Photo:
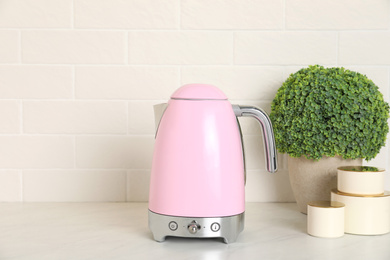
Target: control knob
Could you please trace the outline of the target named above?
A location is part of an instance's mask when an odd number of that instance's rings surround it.
[[[200,228],[200,226],[196,221],[192,221],[188,226],[188,229],[189,233],[194,234],[196,234]]]

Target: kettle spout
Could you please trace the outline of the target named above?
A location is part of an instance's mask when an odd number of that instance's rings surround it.
[[[163,115],[168,105],[168,103],[162,103],[154,105],[154,109],[155,125],[155,132],[157,133],[158,128]]]
[[[273,130],[272,124],[270,119],[268,115],[261,109],[255,107],[249,106],[245,106],[233,105],[234,112],[237,117],[242,116],[250,116],[255,118],[260,124],[263,131],[264,145],[266,159],[267,169],[269,172],[273,173],[277,171],[277,155]]]

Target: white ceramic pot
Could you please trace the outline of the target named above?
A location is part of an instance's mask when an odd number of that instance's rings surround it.
[[[385,191],[383,195],[371,196],[353,196],[349,194],[342,193],[334,189],[331,193],[331,197],[332,201],[337,201],[345,204],[345,233],[364,235],[378,235],[385,234],[390,232],[390,191]]]
[[[362,195],[379,195],[384,193],[384,174],[385,170],[381,168],[372,167],[366,166],[343,166],[337,168],[337,189],[342,192],[351,194]]]
[[[343,203],[332,201],[318,201],[308,203],[308,207],[307,230],[308,234],[313,236],[327,238],[335,238],[340,237],[344,235],[344,209],[345,205]]]

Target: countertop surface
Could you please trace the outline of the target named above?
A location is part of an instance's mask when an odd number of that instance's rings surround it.
[[[221,239],[189,239],[168,237],[165,242],[160,243],[153,240],[152,235],[148,228],[147,211],[147,203],[0,203],[0,259],[73,259],[208,259],[344,259],[365,259],[386,260],[390,259],[390,234],[378,236],[362,236],[345,234],[342,238],[328,239],[309,236],[306,232],[307,216],[298,212],[296,204],[292,203],[246,203],[246,213],[245,228],[235,243],[227,244],[223,243]]]

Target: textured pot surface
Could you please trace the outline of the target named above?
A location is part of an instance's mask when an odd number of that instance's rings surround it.
[[[324,157],[317,161],[309,160],[304,157],[295,158],[288,156],[288,165],[290,181],[294,195],[301,213],[307,214],[307,203],[311,201],[329,201],[331,196],[330,195],[332,189],[336,188],[337,184],[337,168],[341,166],[358,165],[362,165],[362,159],[350,160],[345,160],[338,156],[334,157]]]

